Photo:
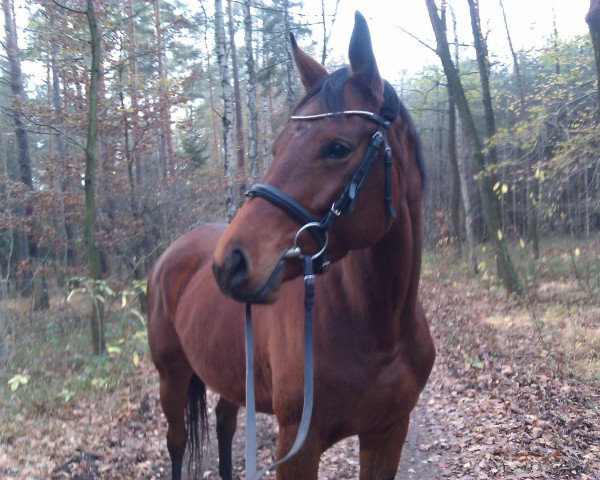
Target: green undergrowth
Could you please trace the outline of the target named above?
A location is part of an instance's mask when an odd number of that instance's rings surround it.
[[[509,242],[509,250],[514,265],[521,278],[530,287],[541,281],[562,280],[574,280],[587,293],[600,293],[600,239],[587,239],[577,240],[569,238],[556,238],[543,241],[538,260],[534,259],[530,245],[521,240]],[[445,281],[453,281],[458,276],[471,276],[470,268],[466,261],[466,253],[463,246],[463,258],[457,259],[456,249],[452,245],[434,249],[425,249],[423,257],[423,273]],[[479,244],[476,250],[479,281],[484,281],[491,287],[501,285],[496,273],[496,265],[494,251],[489,244]]]
[[[100,393],[108,395],[120,387],[138,365],[147,351],[147,339],[145,321],[135,304],[136,300],[132,298],[124,298],[113,301],[103,299],[108,313],[105,323],[107,352],[100,356],[92,354],[89,319],[90,298],[83,293],[71,294],[68,303],[64,296],[53,297],[50,310],[42,313],[30,313],[20,300],[5,300],[3,307],[5,337],[3,341],[0,371],[0,416],[14,417],[19,411],[31,414],[51,414],[73,400],[92,399]]]

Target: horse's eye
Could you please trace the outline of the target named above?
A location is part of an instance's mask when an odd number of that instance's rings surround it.
[[[352,148],[348,145],[339,141],[332,141],[324,146],[321,150],[321,156],[323,157],[337,159],[341,159],[346,157],[352,152]]]

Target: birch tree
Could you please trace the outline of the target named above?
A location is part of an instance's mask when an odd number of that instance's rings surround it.
[[[247,130],[248,140],[248,158],[250,182],[254,181],[258,176],[258,116],[256,86],[256,74],[253,43],[253,31],[251,10],[252,0],[245,0],[243,4],[244,14],[244,33],[246,57],[246,71],[247,75],[246,84],[247,106],[247,120],[248,126]]]
[[[223,9],[222,0],[215,0],[215,43],[218,63],[221,80],[222,95],[223,101],[223,113],[222,117],[223,127],[223,147],[224,153],[223,172],[225,187],[225,214],[228,221],[232,219],[235,213],[235,205],[233,187],[233,133],[232,129],[233,123],[233,89],[230,80],[228,60],[226,51],[227,43],[225,32]]]
[[[288,110],[291,112],[293,110],[295,103],[294,67],[291,49],[290,48],[289,42],[286,41],[286,85],[286,97]],[[284,27],[286,40],[290,38],[291,29],[290,8],[289,0],[283,0],[284,16]]]
[[[232,5],[232,0],[227,0],[227,6],[229,42],[229,49],[231,57],[231,65],[232,69],[235,115],[235,149],[237,161],[237,168],[239,203],[243,201],[245,189],[245,166],[244,131],[241,94],[237,49],[235,41],[235,36],[234,15]]]

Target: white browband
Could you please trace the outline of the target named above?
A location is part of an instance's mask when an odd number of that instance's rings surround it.
[[[372,112],[367,111],[353,110],[346,110],[348,111],[334,112],[329,112],[320,114],[301,116],[296,115],[290,116],[290,120],[314,120],[332,117],[344,115],[360,115],[367,116],[373,118],[378,117],[378,115]]]

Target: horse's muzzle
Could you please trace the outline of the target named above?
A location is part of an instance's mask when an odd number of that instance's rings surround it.
[[[277,287],[280,283],[285,260],[280,260],[266,280],[258,284],[251,281],[250,268],[250,263],[244,251],[234,246],[219,264],[214,258],[212,266],[214,275],[217,283],[222,293],[240,302],[263,303],[270,303],[275,301]]]

